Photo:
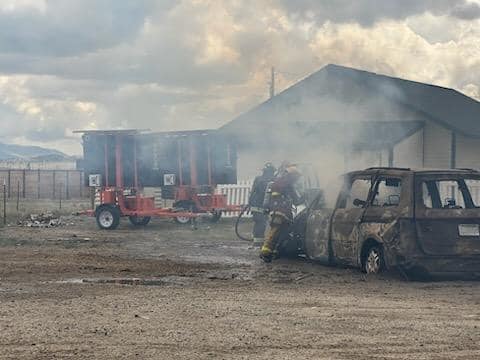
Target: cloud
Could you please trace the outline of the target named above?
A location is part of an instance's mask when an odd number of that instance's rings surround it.
[[[361,0],[354,1],[348,0],[299,0],[295,1],[283,0],[279,0],[283,7],[293,16],[297,16],[303,19],[310,19],[322,24],[328,21],[338,23],[357,23],[363,26],[371,26],[380,21],[389,19],[398,20],[402,20],[410,16],[428,13],[436,15],[448,15],[470,20],[480,17],[479,5],[465,0]]]
[[[5,0],[0,7],[0,139],[9,141],[54,144],[80,152],[79,139],[72,139],[71,130],[89,128],[141,127],[158,131],[217,127],[267,98],[271,65],[276,67],[276,88],[281,90],[328,63],[336,63],[406,78],[455,88],[477,97],[480,74],[480,28],[475,3],[457,0],[417,1],[410,0],[318,1],[299,0],[223,1],[198,0],[192,1],[77,0],[21,1]]]
[[[51,0],[38,3],[36,7],[34,2],[23,2],[23,6],[15,5],[17,2],[8,2],[0,8],[0,48],[3,53],[23,53],[37,56],[42,55],[62,56],[75,55],[113,46],[132,39],[141,28],[152,5],[151,1],[124,0],[120,1],[106,0]]]
[[[451,15],[460,19],[469,20],[477,19],[480,18],[480,6],[478,3],[470,2],[463,2],[458,4],[454,7],[450,13]]]

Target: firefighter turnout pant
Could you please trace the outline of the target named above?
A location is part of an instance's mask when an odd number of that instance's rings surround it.
[[[263,211],[263,209],[260,209],[260,211],[252,211],[254,225],[253,226],[253,241],[254,245],[262,246],[260,245],[262,245],[264,241],[266,228],[268,219],[266,214]]]
[[[265,240],[260,253],[261,258],[266,261],[271,261],[277,252],[277,247],[283,234],[288,231],[290,224],[286,217],[275,213],[271,215],[270,225],[270,229]]]

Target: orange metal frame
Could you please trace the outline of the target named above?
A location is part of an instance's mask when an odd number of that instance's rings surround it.
[[[153,197],[140,196],[138,178],[136,133],[113,132],[105,132],[104,158],[105,174],[105,185],[100,192],[100,204],[110,204],[117,205],[122,216],[133,216],[144,217],[148,216],[163,217],[182,217],[193,218],[199,216],[191,212],[178,212],[171,208],[155,208]],[[208,183],[210,190],[206,193],[198,184],[197,165],[195,159],[195,148],[192,138],[188,138],[188,143],[190,174],[190,185],[184,185],[184,179],[182,157],[182,139],[178,143],[178,164],[179,184],[176,188],[175,195],[175,201],[185,200],[194,202],[197,212],[202,213],[220,211],[242,211],[243,205],[228,205],[226,195],[213,193],[215,186],[212,180],[211,144],[207,144]],[[134,178],[133,188],[124,189],[123,173],[122,144],[125,136],[133,136]],[[109,169],[108,136],[113,136],[115,141],[115,185],[110,184]],[[94,216],[94,210],[85,212]],[[131,195],[125,195],[126,191]]]
[[[110,186],[109,183],[108,171],[109,167],[108,160],[108,156],[107,133],[105,136],[105,185],[100,192],[100,204],[112,204],[117,205],[120,210],[121,216],[132,216],[145,217],[149,216],[162,217],[170,217],[172,218],[180,216],[190,218],[198,217],[193,212],[178,212],[171,208],[155,208],[153,197],[147,197],[140,195],[139,191],[137,161],[137,152],[136,139],[135,135],[114,134],[115,140],[115,186]],[[134,166],[134,187],[129,189],[124,189],[123,178],[122,145],[124,136],[133,136],[134,144],[133,148]],[[126,190],[134,195],[125,195]]]
[[[244,206],[242,205],[228,205],[226,195],[220,194],[213,194],[215,185],[212,180],[212,173],[211,150],[210,143],[207,143],[207,168],[209,192],[204,191],[200,192],[200,186],[198,183],[197,164],[195,160],[195,150],[192,138],[188,138],[189,154],[190,176],[190,185],[184,185],[183,167],[182,158],[182,147],[181,140],[178,141],[178,162],[179,184],[175,190],[175,201],[192,201],[195,205],[196,211],[202,213],[220,211],[227,211],[231,212],[236,211],[241,211]]]

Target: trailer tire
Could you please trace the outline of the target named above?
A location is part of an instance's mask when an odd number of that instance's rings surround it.
[[[133,216],[129,216],[129,220],[132,225],[137,226],[145,226],[150,222],[151,218],[151,217],[148,216],[144,217]]]
[[[174,203],[173,207],[176,208],[180,208],[185,210],[186,211],[194,212],[195,214],[196,210],[195,204],[193,201],[183,200],[182,200],[175,203]],[[177,224],[185,225],[191,222],[191,218],[179,216],[174,218],[175,222],[179,223]]]
[[[120,222],[120,213],[119,209],[115,206],[111,205],[100,205],[96,210],[96,221],[99,228],[103,230],[113,230],[117,228]]]

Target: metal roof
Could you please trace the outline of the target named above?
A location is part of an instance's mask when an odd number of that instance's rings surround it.
[[[350,176],[360,174],[373,174],[378,172],[389,173],[387,172],[398,173],[405,172],[419,174],[440,174],[444,175],[457,174],[469,174],[480,175],[480,171],[475,169],[468,169],[464,168],[454,169],[431,169],[427,168],[423,169],[409,168],[387,167],[371,167],[363,170],[359,170],[351,171],[344,175]]]
[[[232,133],[250,131],[252,137],[264,128],[271,129],[279,125],[278,114],[288,114],[281,122],[288,122],[293,127],[302,115],[302,110],[304,106],[304,99],[308,97],[318,104],[315,115],[314,122],[320,126],[324,124],[326,113],[333,111],[347,123],[355,123],[355,114],[349,113],[343,117],[342,105],[346,110],[349,105],[354,106],[361,96],[360,110],[366,104],[372,108],[384,106],[383,102],[396,105],[412,114],[413,118],[377,118],[371,120],[382,121],[389,121],[397,123],[408,121],[421,121],[430,120],[466,136],[475,137],[480,137],[480,102],[473,99],[455,90],[438,86],[392,77],[346,67],[330,64],[302,80],[270,99],[253,108],[224,125],[219,130]],[[337,109],[322,108],[321,99],[333,99],[338,100]],[[270,120],[271,115],[274,119]]]

